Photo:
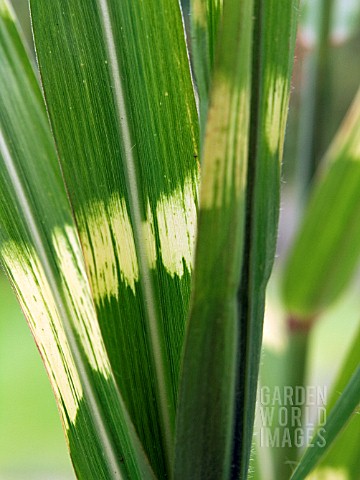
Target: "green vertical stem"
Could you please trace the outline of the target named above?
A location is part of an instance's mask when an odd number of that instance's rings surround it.
[[[315,45],[313,51],[309,53],[304,62],[303,71],[304,84],[302,89],[301,98],[298,155],[298,177],[300,204],[304,205],[306,202],[308,190],[318,166],[325,147],[326,135],[326,116],[328,112],[329,96],[329,72],[330,68],[329,53],[330,33],[334,0],[321,0],[318,15],[318,32]]]
[[[329,41],[332,15],[334,0],[322,0],[318,17],[318,33],[315,47],[305,60],[304,69],[304,77],[306,80],[303,90],[302,107],[300,115],[299,166],[302,171],[300,176],[303,189],[302,193],[306,196],[307,191],[318,166],[323,152],[324,146],[325,129],[324,128],[327,108],[326,107],[329,101]]]
[[[316,138],[314,134],[312,145],[312,150],[313,166],[310,170],[311,179],[315,172],[325,147],[326,137],[326,130],[323,126],[327,124],[326,119],[326,115],[329,109],[330,94],[329,96],[330,86],[330,38],[334,0],[323,0],[320,22],[319,33],[319,38],[317,54],[316,71],[315,96],[314,100],[315,104],[314,115],[314,125],[317,128],[312,131],[317,133]]]
[[[320,162],[325,147],[326,135],[326,116],[328,112],[329,94],[329,49],[331,25],[334,0],[321,0],[318,15],[318,30],[315,47],[305,60],[303,68],[303,76],[305,83],[302,90],[301,99],[298,158],[298,172],[299,204],[300,216],[302,208],[306,205],[311,184]],[[285,361],[287,366],[285,371],[284,380],[284,385],[292,387],[305,385],[306,379],[306,370],[308,346],[312,323],[312,320],[298,322],[292,316],[288,316],[287,321],[289,344]],[[293,440],[291,446],[282,448],[277,460],[278,478],[284,478],[289,475],[291,462],[296,462],[299,454]],[[290,423],[287,427],[294,439],[294,428]]]
[[[304,386],[306,379],[307,356],[309,341],[309,333],[311,330],[312,321],[306,322],[300,321],[293,317],[288,317],[287,322],[289,340],[284,360],[284,386],[288,387],[292,393],[292,400],[291,404],[286,403],[286,407],[288,411],[287,417],[289,420],[287,426],[279,426],[280,432],[280,439],[284,438],[285,434],[289,436],[291,441],[291,445],[285,445],[279,449],[276,464],[276,478],[289,478],[290,475],[298,461],[298,449],[296,446],[296,434],[295,430],[299,428],[299,424],[291,422],[296,409],[304,410],[301,402],[297,404],[297,399],[294,393],[297,386]],[[302,419],[300,428],[304,427]]]

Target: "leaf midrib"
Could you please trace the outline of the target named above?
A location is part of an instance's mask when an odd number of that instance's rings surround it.
[[[109,56],[108,64],[114,85],[112,89],[118,123],[119,135],[122,140],[126,184],[133,229],[135,246],[139,264],[139,279],[146,307],[147,325],[150,341],[151,357],[154,367],[157,392],[160,408],[160,416],[164,439],[164,445],[166,452],[166,461],[170,472],[170,461],[172,457],[173,425],[172,419],[174,416],[169,399],[171,396],[168,390],[169,383],[166,371],[165,353],[161,347],[160,338],[159,316],[157,312],[154,292],[147,260],[143,247],[145,243],[142,226],[141,204],[140,206],[141,191],[138,184],[135,159],[133,149],[124,92],[117,55],[114,37],[107,0],[98,0],[98,3],[106,49]]]

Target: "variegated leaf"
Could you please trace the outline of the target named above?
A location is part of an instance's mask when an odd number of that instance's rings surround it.
[[[0,0],[0,255],[0,259],[12,283],[35,339],[49,376],[61,416],[75,469],[79,478],[119,478],[130,476],[136,478],[152,478],[152,473],[116,385],[99,326],[86,274],[79,241],[62,180],[39,86],[17,28],[13,14],[6,0]]]
[[[198,121],[179,3],[175,0],[118,2],[114,0],[66,1],[31,0],[31,7],[35,41],[47,105],[67,188],[73,206],[88,275],[105,344],[115,376],[139,435],[158,475],[164,476],[169,469],[172,452],[180,356],[186,318],[188,310],[196,220],[198,165]]]

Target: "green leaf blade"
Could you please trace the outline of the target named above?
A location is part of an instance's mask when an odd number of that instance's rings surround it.
[[[210,87],[215,58],[216,44],[217,36],[223,8],[223,0],[192,0],[190,4],[191,11],[190,15],[191,29],[191,49],[194,67],[195,78],[199,95],[201,132],[203,137],[205,133]]]
[[[359,364],[338,401],[335,404],[326,422],[323,427],[319,428],[312,440],[311,444],[305,452],[293,474],[290,480],[301,480],[309,474],[332,444],[351,417],[355,413],[360,401],[360,367]]]
[[[229,2],[224,8],[218,34],[220,45],[215,61],[211,88],[208,121],[203,150],[204,154],[198,240],[192,308],[186,343],[178,418],[175,463],[175,474],[180,478],[190,474],[190,467],[201,478],[247,477],[251,444],[260,350],[265,289],[274,256],[279,202],[280,164],[286,119],[295,35],[296,2]],[[206,426],[197,430],[195,418],[201,418]],[[211,418],[206,425],[204,411]],[[218,423],[213,417],[215,410],[219,416]]]
[[[342,472],[352,480],[357,478],[360,467],[360,460],[358,452],[358,447],[360,439],[360,416],[354,414],[344,429],[338,436],[322,458],[318,466],[314,471],[314,475],[329,471],[338,472]],[[360,352],[359,348],[360,342],[360,328],[359,328],[335,381],[332,386],[330,396],[326,406],[327,415],[329,414],[349,382],[356,369],[360,363]]]
[[[14,16],[7,2],[1,0],[0,5],[0,245],[0,259],[18,297],[41,354],[55,394],[76,472],[80,478],[154,478],[147,459],[143,452],[116,386],[100,333],[85,272],[79,243],[62,180],[39,86],[18,32]],[[78,454],[80,450],[94,452],[90,458]]]
[[[241,268],[244,228],[245,182],[247,165],[250,100],[251,48],[252,27],[251,22],[253,2],[249,0],[244,2],[229,2],[224,5],[223,17],[224,27],[219,30],[217,50],[203,148],[200,211],[191,309],[184,353],[177,420],[174,479],[230,478],[231,470],[234,413],[235,407],[235,387],[239,332],[236,297]],[[200,102],[207,102],[207,98],[200,98]]]
[[[241,479],[247,477],[251,447],[261,346],[266,286],[271,272],[275,254],[279,208],[281,163],[290,91],[290,84],[294,54],[298,9],[298,1],[265,1],[257,0],[254,5],[254,19],[251,118],[251,129],[249,142],[248,173],[247,181],[248,189],[247,194],[244,255],[241,284],[238,291],[239,317],[241,328],[241,356],[239,360],[237,387],[238,397],[236,427],[238,445],[234,452],[233,463],[239,467]]]
[[[358,221],[360,174],[359,160],[360,156],[360,93],[358,93],[351,108],[326,156],[328,164],[327,170],[319,177],[314,187],[304,218],[297,234],[285,268],[283,280],[283,296],[285,305],[289,311],[300,319],[306,321],[331,304],[338,297],[353,275],[360,253],[360,225]]]
[[[51,3],[32,0],[32,15],[40,68],[47,104],[68,191],[73,205],[88,274],[105,343],[117,381],[137,430],[158,474],[165,475],[171,458],[180,354],[189,301],[192,254],[196,223],[197,154],[198,122],[179,5],[169,0],[163,0],[156,5],[149,2],[90,1],[84,9],[82,2],[55,1]]]

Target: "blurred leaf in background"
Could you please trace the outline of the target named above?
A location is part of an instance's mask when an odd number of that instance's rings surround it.
[[[359,281],[358,274],[342,293],[341,297],[332,304],[328,300],[317,322],[307,331],[291,331],[289,324],[291,317],[284,312],[284,304],[279,297],[279,280],[283,274],[282,268],[300,220],[308,207],[308,196],[312,189],[312,179],[351,103],[359,86],[360,66],[358,54],[360,45],[359,26],[359,2],[331,0],[302,1],[293,84],[293,93],[286,139],[283,174],[282,207],[279,232],[278,255],[268,291],[264,338],[263,361],[261,372],[261,383],[273,389],[277,387],[304,385],[321,387],[330,393],[331,386],[351,343],[359,323]],[[299,450],[292,448],[259,448],[257,465],[267,462],[269,469],[262,478],[267,480],[288,477],[298,461]],[[334,209],[328,202],[318,220],[331,222]],[[342,255],[350,257],[355,248],[348,245],[333,253],[333,262]],[[304,249],[301,262],[304,267],[314,263],[314,258],[309,257],[312,250]],[[299,273],[293,277],[305,288],[309,283]],[[356,433],[349,442],[348,449],[357,450]],[[316,422],[317,408],[310,408],[311,414],[308,423]],[[313,241],[316,248],[319,237],[312,227]],[[338,281],[338,275],[328,275],[325,279]],[[356,270],[356,258],[352,257],[352,267]],[[334,178],[335,190],[338,186],[339,178]],[[288,287],[288,277],[282,282]],[[346,192],[346,183],[342,186]]]

